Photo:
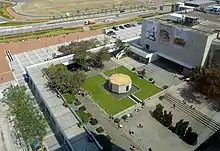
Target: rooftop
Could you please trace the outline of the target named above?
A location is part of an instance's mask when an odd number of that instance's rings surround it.
[[[189,4],[198,5],[202,5],[210,3],[217,3],[215,1],[207,0],[192,0],[194,1],[189,1],[185,2],[185,4]]]
[[[63,106],[63,100],[60,98],[48,88],[46,87],[47,81],[46,77],[44,75],[43,77],[42,69],[47,67],[53,64],[66,63],[67,61],[72,59],[72,55],[71,55],[55,59],[30,66],[26,68],[27,72],[31,78],[35,85],[36,90],[37,89],[40,96],[42,100],[43,100],[55,122],[58,126],[63,135],[68,139],[71,145],[74,149],[76,151],[97,151],[99,150],[95,143],[90,143],[87,138],[88,134],[88,131],[83,127],[79,128],[76,124],[80,122],[79,121],[76,116],[70,109]]]
[[[199,23],[192,26],[188,26],[183,24],[177,23],[167,19],[169,18],[167,17],[171,14],[167,14],[152,18],[150,19],[159,22],[166,25],[175,26],[173,27],[187,28],[189,30],[193,30],[193,31],[208,35],[213,33],[217,32],[215,31],[220,29],[220,15],[216,14],[212,14],[196,11],[191,11],[187,12],[184,12],[185,17],[186,16],[195,17],[200,18],[198,19]]]
[[[131,83],[131,79],[128,75],[124,74],[113,74],[110,78],[110,80],[112,84],[121,85],[127,85]]]

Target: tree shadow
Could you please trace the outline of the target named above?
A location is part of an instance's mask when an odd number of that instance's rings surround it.
[[[195,91],[192,87],[193,86],[188,85],[186,86],[183,87],[185,88],[178,88],[179,94],[180,94],[183,99],[184,97],[184,101],[190,103],[200,104],[204,103],[207,107],[209,110],[219,112],[220,110],[220,104],[218,100],[213,98],[209,98],[206,96],[200,93]]]
[[[110,141],[109,138],[108,138],[104,135],[103,134],[97,135],[97,134],[92,132],[92,133],[96,139],[103,148],[104,151],[126,151],[126,150],[115,144]]]

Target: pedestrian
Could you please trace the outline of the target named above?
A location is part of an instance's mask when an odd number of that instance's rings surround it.
[[[173,104],[173,108],[175,109],[175,104]]]
[[[149,151],[153,151],[152,150],[151,146],[150,148],[148,148]]]

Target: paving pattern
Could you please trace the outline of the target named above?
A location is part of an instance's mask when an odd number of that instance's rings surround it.
[[[30,51],[17,54],[12,54],[11,57],[8,57],[8,61],[13,72],[13,75],[15,79],[20,85],[24,85],[25,83],[23,75],[24,74],[26,73],[25,70],[26,67],[31,65],[36,64],[47,61],[53,59],[53,54],[59,55],[63,54],[58,51],[58,47],[60,46],[69,44],[71,42],[67,42],[65,43],[59,44],[43,48],[32,50]],[[100,35],[94,37],[84,38],[83,40],[94,38],[96,38],[100,41],[103,41],[104,37],[104,35]],[[10,59],[11,58],[13,59]]]

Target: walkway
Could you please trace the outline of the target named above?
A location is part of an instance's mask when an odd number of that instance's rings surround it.
[[[109,119],[108,115],[104,112],[94,100],[91,100],[87,98],[80,96],[79,100],[82,102],[87,109],[93,116],[93,117],[97,118],[99,122],[105,129],[108,135],[109,134],[112,138],[113,144],[117,145],[115,146],[120,146],[120,148],[116,147],[115,149],[114,147],[114,151],[119,151],[124,149],[125,150],[129,150],[129,146],[130,148],[132,143],[134,146],[135,144],[136,148],[138,147],[131,139],[127,138],[127,134],[126,134],[118,128],[118,127],[113,121]]]

